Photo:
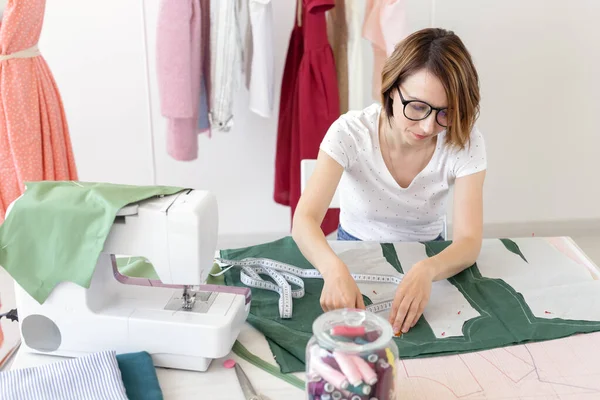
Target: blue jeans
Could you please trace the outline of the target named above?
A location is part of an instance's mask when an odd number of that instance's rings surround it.
[[[340,224],[338,227],[337,236],[337,240],[344,241],[360,241],[362,240],[350,234],[344,230]],[[434,241],[443,241],[444,239],[441,233]]]
[[[337,236],[337,240],[344,241],[360,241],[362,240],[350,234],[344,230],[340,224],[338,227]]]

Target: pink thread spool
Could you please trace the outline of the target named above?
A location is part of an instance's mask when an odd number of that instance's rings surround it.
[[[388,321],[375,314],[362,310],[344,309],[327,312],[318,317],[313,324],[313,335],[307,347],[306,362],[307,372],[318,374],[328,386],[336,389],[330,392],[324,390],[319,399],[335,398],[351,400],[368,400],[374,398],[378,400],[392,400],[395,392],[394,367],[389,363],[395,363],[398,357],[398,349],[394,340],[392,328]],[[313,395],[307,392],[308,400],[316,400],[316,390],[312,390]]]
[[[340,367],[341,371],[347,378],[351,385],[357,386],[361,383],[362,379],[360,372],[356,364],[352,360],[351,356],[339,351],[334,351],[333,355],[335,359]]]
[[[376,371],[366,361],[360,357],[356,355],[350,355],[351,359],[357,368],[360,374],[363,381],[369,385],[374,385],[378,380]]]
[[[311,356],[311,362],[310,369],[318,374],[326,382],[331,383],[335,387],[339,389],[344,389],[349,386],[349,382],[346,376],[342,373],[324,362],[321,356],[321,351],[317,346],[313,346],[310,352]]]
[[[334,336],[356,337],[363,336],[367,333],[364,326],[356,326],[340,325],[336,325],[331,328],[331,335]]]

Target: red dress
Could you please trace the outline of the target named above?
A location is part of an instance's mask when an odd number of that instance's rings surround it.
[[[292,33],[282,81],[275,172],[275,189],[274,198],[277,203],[291,206],[292,218],[301,194],[300,173],[300,161],[304,159],[317,159],[320,144],[330,126],[340,116],[339,96],[335,63],[333,53],[328,41],[325,12],[334,7],[335,0],[303,0],[303,22],[301,27],[295,25]],[[336,230],[339,222],[339,209],[329,209],[326,214],[321,227],[326,236]]]

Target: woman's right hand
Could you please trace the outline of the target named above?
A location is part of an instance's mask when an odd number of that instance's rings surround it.
[[[322,309],[326,312],[332,310],[344,308],[350,308],[365,309],[365,307],[362,295],[355,281],[344,265],[344,268],[340,268],[324,277],[324,286],[321,294],[320,301]]]
[[[365,308],[362,296],[355,282],[343,261],[338,257],[329,244],[321,227],[322,222],[328,210],[344,171],[343,167],[323,150],[319,150],[316,166],[301,196],[294,214],[292,229],[292,236],[302,254],[314,268],[320,272],[324,280],[324,285],[321,295],[320,302],[323,310],[328,311],[343,308]]]

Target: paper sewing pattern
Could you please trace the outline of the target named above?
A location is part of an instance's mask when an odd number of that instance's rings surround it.
[[[578,335],[551,341],[527,344],[439,358],[400,360],[399,377],[399,398],[417,398],[421,400],[454,399],[466,398],[519,400],[526,399],[595,399],[600,397],[600,366],[597,362],[600,352],[595,344],[600,338],[600,333],[591,333],[587,335]]]
[[[524,297],[525,302],[535,317],[547,319],[559,318],[564,319],[590,321],[600,321],[600,281],[594,280],[587,268],[547,243],[549,242],[542,238],[514,239],[528,261],[527,263],[518,255],[506,252],[504,245],[499,241],[484,241],[480,256],[477,261],[478,269],[484,277],[502,279]],[[498,264],[499,259],[504,261]]]
[[[333,250],[346,265],[351,273],[375,274],[395,276],[401,278],[402,274],[397,271],[387,260],[384,255],[380,244],[373,242],[358,242],[337,241],[329,243]],[[362,294],[366,296],[374,303],[392,300],[397,289],[397,285],[384,283],[367,283],[361,282],[357,284]],[[383,317],[390,311],[380,313]]]
[[[452,337],[463,336],[463,324],[469,320],[480,316],[480,313],[471,306],[469,302],[459,290],[451,283],[447,280],[433,282],[429,301],[423,313],[423,316],[430,326],[436,337],[440,339]],[[420,243],[396,243],[394,246],[399,261],[405,274],[417,263],[428,258],[426,251],[426,247]]]
[[[435,364],[436,368],[431,368],[430,359],[419,359],[413,360],[409,363],[403,363],[401,368],[397,368],[400,382],[405,380],[424,381],[434,382],[447,391],[451,392],[456,398],[465,398],[481,391],[481,386],[475,377],[470,373],[468,365],[453,357],[440,357],[435,359]],[[406,397],[402,396],[401,398],[416,398],[420,399],[423,398],[419,396],[411,397]],[[440,395],[439,399],[444,399],[449,397]],[[399,393],[403,393],[402,388]]]

